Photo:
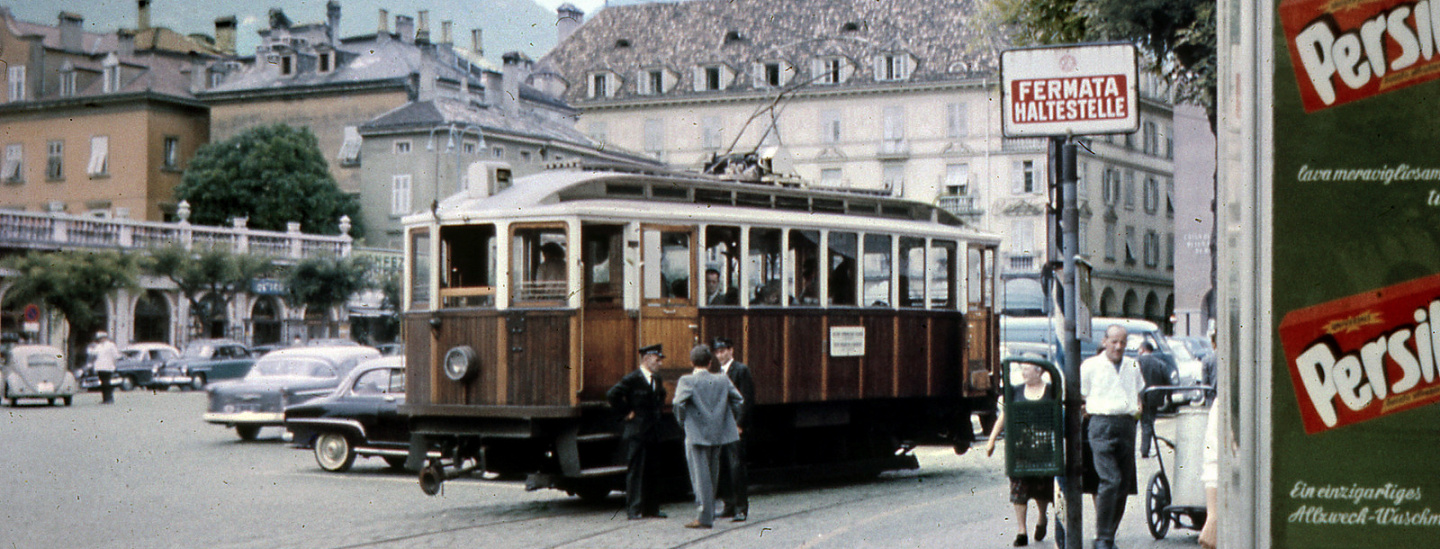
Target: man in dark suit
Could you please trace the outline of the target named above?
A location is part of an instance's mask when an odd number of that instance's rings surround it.
[[[654,461],[660,458],[655,448],[660,436],[661,411],[666,395],[659,369],[664,356],[661,344],[641,347],[639,368],[627,374],[607,392],[607,399],[613,409],[624,416],[623,439],[626,443],[628,466],[626,478],[626,508],[628,519],[635,520],[645,518],[665,518],[665,514],[659,511],[659,502],[655,494]]]
[[[720,368],[742,395],[743,399],[737,418],[741,439],[725,446],[721,455],[721,478],[720,489],[724,504],[720,517],[732,517],[735,522],[745,521],[748,517],[748,473],[746,465],[745,434],[749,427],[755,399],[755,388],[753,378],[747,365],[734,360],[733,340],[725,337],[716,337],[712,345],[715,360],[720,364]]]
[[[1154,354],[1155,348],[1148,340],[1141,344],[1137,359],[1139,364],[1146,388],[1171,385],[1171,374],[1163,359]],[[1154,427],[1157,411],[1165,404],[1166,394],[1158,390],[1144,395],[1142,411],[1140,420],[1141,434],[1141,458],[1148,458],[1154,438]],[[1157,443],[1156,452],[1160,451]]]

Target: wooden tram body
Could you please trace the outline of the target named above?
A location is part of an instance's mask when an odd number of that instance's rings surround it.
[[[918,466],[908,450],[912,444],[947,442],[964,452],[972,440],[971,412],[993,413],[1000,378],[993,264],[998,241],[927,205],[881,197],[735,182],[704,176],[576,169],[543,172],[508,186],[504,166],[491,165],[471,190],[449,198],[430,212],[407,217],[404,333],[407,359],[407,402],[401,411],[412,417],[412,467],[439,451],[421,473],[422,487],[432,494],[442,480],[477,469],[528,477],[530,488],[551,487],[590,497],[622,486],[624,461],[619,422],[604,400],[607,389],[638,364],[637,348],[661,342],[667,354],[662,370],[669,396],[688,366],[689,347],[721,335],[736,341],[737,359],[749,365],[758,388],[748,450],[753,471],[863,473]],[[669,420],[665,439],[674,444],[673,472],[683,474],[682,431]]]

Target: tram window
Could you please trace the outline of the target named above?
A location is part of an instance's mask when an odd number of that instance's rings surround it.
[[[689,301],[692,283],[691,273],[693,262],[691,251],[691,234],[689,230],[668,230],[646,229],[643,234],[643,264],[644,295],[647,300],[654,300],[649,304],[681,304]]]
[[[867,306],[880,307],[890,307],[891,299],[892,252],[892,237],[885,235],[867,234],[864,239],[865,247],[863,269],[864,282],[863,291],[863,301]]]
[[[899,298],[901,307],[924,307],[925,257],[924,240],[920,238],[908,237],[901,237],[899,241]]]
[[[518,228],[514,230],[511,253],[511,278],[513,285],[513,298],[517,301],[557,301],[566,298],[567,273],[566,264],[566,237],[563,227],[547,227],[543,228]]]
[[[489,307],[494,305],[495,261],[496,242],[494,224],[443,227],[440,232],[441,244],[441,294],[444,308],[467,307]]]
[[[736,206],[747,206],[768,208],[772,206],[771,195],[763,194],[739,192],[736,197]]]
[[[856,233],[831,232],[828,236],[829,305],[855,306],[856,289],[857,249],[858,241]]]
[[[741,233],[738,227],[711,226],[706,228],[705,237],[704,263],[706,267],[703,305],[712,306],[739,305],[740,266],[741,262],[739,242]]]
[[[807,197],[775,196],[775,208],[780,209],[806,211],[810,211],[810,205]]]
[[[789,304],[808,305],[818,305],[820,292],[819,283],[819,232],[808,230],[790,230],[789,251],[794,271],[794,279],[790,287],[793,293],[789,297]]]
[[[967,253],[967,301],[970,306],[979,306],[983,289],[983,264],[981,260],[981,252],[980,248],[970,247]]]
[[[622,296],[623,280],[623,235],[621,226],[585,226],[582,235],[586,283],[586,301],[593,304],[619,304]]]
[[[929,288],[930,304],[931,308],[952,309],[957,307],[956,292],[956,280],[955,267],[957,256],[957,244],[952,241],[933,240],[931,244],[929,259],[929,270],[930,284]]]
[[[750,304],[760,306],[779,306],[780,302],[783,269],[781,250],[781,231],[777,229],[751,228],[747,266],[751,274],[750,279],[751,287],[749,292]]]
[[[730,191],[721,191],[706,189],[697,189],[695,191],[695,202],[705,204],[713,204],[730,205],[733,201],[733,193]]]
[[[685,200],[689,198],[688,189],[681,187],[673,187],[660,184],[652,185],[651,193],[654,198],[676,199]]]
[[[607,194],[614,196],[644,196],[645,189],[642,185],[616,184],[607,184],[606,189]]]
[[[411,288],[410,297],[410,309],[422,309],[429,306],[430,298],[430,236],[428,231],[419,230],[411,233],[410,284]]]
[[[814,211],[820,212],[841,213],[845,213],[845,204],[842,200],[824,199],[816,198],[812,200]]]

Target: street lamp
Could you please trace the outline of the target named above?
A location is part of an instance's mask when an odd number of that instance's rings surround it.
[[[477,151],[484,150],[485,144],[482,130],[478,125],[470,124],[461,126],[452,123],[434,126],[430,131],[426,147],[427,151],[436,152],[434,176],[434,199],[431,206],[432,212],[438,209],[440,175],[438,170],[439,156],[436,146],[435,137],[437,132],[445,130],[447,134],[446,152],[454,152],[456,159],[456,192],[462,192],[468,189],[468,181],[462,169],[462,147],[457,147],[457,137],[462,144],[467,133],[473,133],[477,140]]]

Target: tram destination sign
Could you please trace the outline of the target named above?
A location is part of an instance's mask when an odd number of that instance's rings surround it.
[[[1138,104],[1138,72],[1136,48],[1131,44],[1120,43],[1015,49],[1002,52],[1000,65],[1003,124],[1002,129],[1005,137],[1087,135],[1136,132],[1139,127]]]

